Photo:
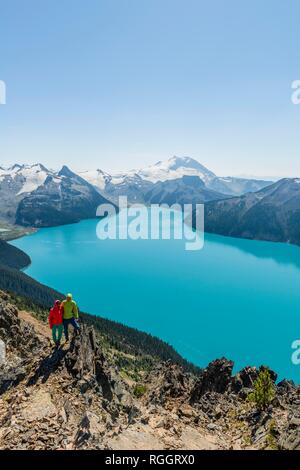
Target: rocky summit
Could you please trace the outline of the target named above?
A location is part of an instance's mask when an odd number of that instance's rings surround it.
[[[0,449],[89,449],[138,450],[180,449],[184,450],[207,449],[300,449],[300,388],[288,381],[276,382],[276,374],[270,371],[275,393],[271,403],[264,411],[260,411],[247,399],[259,375],[259,368],[246,367],[236,375],[232,375],[233,363],[225,358],[215,360],[196,376],[186,372],[178,365],[169,361],[155,365],[153,369],[144,374],[143,383],[136,382],[114,364],[112,355],[105,352],[93,329],[83,324],[81,334],[73,337],[70,343],[56,349],[51,344],[48,325],[36,319],[29,311],[18,310],[9,294],[0,292]]]

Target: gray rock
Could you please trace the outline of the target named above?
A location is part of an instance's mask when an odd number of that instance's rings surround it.
[[[201,373],[199,378],[195,384],[191,392],[190,401],[192,403],[196,403],[205,393],[210,392],[224,393],[227,390],[232,379],[233,362],[223,358],[222,359],[218,359],[210,363],[207,368]]]
[[[0,340],[0,366],[5,364],[6,360],[6,346],[4,342],[5,341]]]
[[[282,450],[300,450],[300,432],[299,428],[293,432],[289,432],[283,436],[280,440],[279,444],[279,448]]]
[[[171,363],[171,361],[167,361],[164,363],[159,365],[147,376],[146,381],[148,393],[148,402],[155,405],[160,404],[164,404],[169,398],[182,398],[187,394],[190,386],[190,379],[180,366]]]

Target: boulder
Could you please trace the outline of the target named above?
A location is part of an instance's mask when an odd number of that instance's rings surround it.
[[[226,359],[227,358],[222,358],[214,361],[209,364],[207,368],[203,370],[191,391],[190,400],[191,403],[196,403],[205,393],[209,392],[224,393],[228,388],[231,383],[232,377],[232,372],[234,364],[233,362]]]
[[[0,395],[1,395],[11,388],[17,386],[21,381],[25,379],[26,375],[27,375],[26,368],[21,365],[20,366],[14,367],[10,367],[3,369],[5,370],[0,370]]]
[[[258,368],[254,367],[247,366],[240,371],[233,377],[230,388],[232,392],[237,393],[239,393],[245,390],[249,393],[250,389],[253,389],[254,384],[258,377],[259,373]]]
[[[149,402],[156,404],[164,404],[169,398],[182,398],[187,394],[190,384],[190,377],[183,371],[182,367],[171,363],[171,361],[167,361],[164,363],[160,364],[147,376],[146,381]]]

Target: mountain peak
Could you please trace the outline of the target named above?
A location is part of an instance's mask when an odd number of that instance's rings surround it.
[[[28,172],[28,171],[32,170],[41,171],[48,173],[49,171],[44,165],[40,163],[28,164],[21,164],[15,163],[15,164],[7,168],[2,168],[2,170],[6,171],[9,173],[20,173],[24,171]]]
[[[16,164],[14,164],[14,165],[8,168],[8,170],[14,171],[17,170],[24,168],[24,165]]]
[[[173,156],[173,157],[169,159],[164,161],[160,161],[153,165],[143,169],[137,171],[137,174],[141,176],[144,179],[155,183],[158,181],[163,181],[180,178],[185,175],[188,176],[197,176],[205,182],[211,180],[215,178],[215,174],[209,170],[201,164],[196,160],[186,156],[181,157],[177,156]]]
[[[175,170],[179,168],[187,168],[197,170],[211,177],[215,177],[215,174],[200,163],[197,160],[187,156],[174,156],[168,160],[169,168],[173,170]]]
[[[40,163],[35,163],[37,164],[32,165],[32,168],[36,168],[41,171],[47,172],[48,173],[49,171],[44,165]]]
[[[60,176],[73,177],[74,175],[77,176],[70,170],[68,166],[64,165],[63,166],[59,172],[58,171],[58,176]]]

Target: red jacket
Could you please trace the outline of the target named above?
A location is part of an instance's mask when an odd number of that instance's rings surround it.
[[[51,308],[48,319],[51,330],[54,325],[59,325],[63,323],[63,312],[60,306],[56,305],[52,308]]]

